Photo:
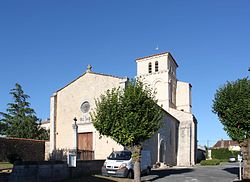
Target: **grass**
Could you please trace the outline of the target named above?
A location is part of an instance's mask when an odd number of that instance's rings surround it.
[[[0,162],[0,169],[11,168],[13,167],[13,164],[6,162]]]
[[[0,172],[1,176],[3,174],[11,173],[13,166],[14,165],[8,162],[0,162]]]

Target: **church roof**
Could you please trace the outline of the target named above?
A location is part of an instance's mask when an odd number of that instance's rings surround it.
[[[88,73],[89,74],[93,74],[103,76],[111,77],[121,79],[127,79],[127,77],[120,77],[107,74],[92,72],[91,70],[87,70],[86,72],[75,79],[63,87],[56,91],[57,92],[61,91],[62,90],[71,84],[76,81],[80,78],[84,76],[84,75]]]
[[[162,112],[169,116],[170,117],[175,120],[175,123],[176,121],[179,125],[180,121],[179,120],[167,111],[160,106],[158,105]]]
[[[147,56],[138,58],[137,57],[136,61],[144,59],[153,57],[158,56],[160,56],[165,54],[168,55],[166,54],[170,55],[170,56],[178,68],[178,65],[174,58],[173,57],[170,52],[162,52],[160,53],[159,53]]]

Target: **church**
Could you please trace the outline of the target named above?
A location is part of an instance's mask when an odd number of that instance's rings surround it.
[[[163,118],[163,124],[159,131],[148,140],[143,143],[143,149],[151,151],[153,164],[159,162],[171,166],[187,166],[194,165],[196,160],[197,136],[197,121],[195,117],[192,113],[191,92],[192,87],[190,83],[182,82],[177,79],[176,74],[178,64],[169,52],[165,52],[136,59],[137,69],[136,79],[138,79],[152,88],[156,93],[157,104],[162,108],[164,114]],[[99,133],[94,127],[91,120],[90,113],[96,110],[95,101],[97,99],[109,89],[116,88],[125,88],[128,78],[93,72],[91,66],[88,66],[86,72],[62,88],[53,93],[50,99],[50,153],[59,150],[65,150],[66,152],[74,150],[80,151],[91,151],[93,156],[92,159],[105,159],[112,151],[119,150],[123,150],[125,147],[120,145],[110,138],[104,136],[100,137]]]

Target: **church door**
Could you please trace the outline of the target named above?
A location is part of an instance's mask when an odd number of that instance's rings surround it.
[[[93,149],[93,133],[91,132],[87,132],[89,133],[78,133],[78,150],[85,150],[92,151]]]

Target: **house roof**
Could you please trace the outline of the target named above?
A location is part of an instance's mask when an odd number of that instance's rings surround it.
[[[8,137],[0,137],[1,138],[7,140],[15,140],[24,141],[28,141],[41,142],[45,142],[48,140],[42,140],[32,139],[26,138],[22,138]]]
[[[173,57],[170,52],[162,52],[160,53],[151,55],[143,57],[137,58],[136,61],[138,61],[144,59],[151,58],[152,57],[159,56],[167,54],[170,56],[178,68],[178,65],[174,58]]]
[[[42,123],[40,124],[45,124],[50,123],[50,119],[49,118],[40,122]]]
[[[215,148],[228,148],[230,146],[239,146],[239,143],[237,141],[229,140],[221,140],[217,141],[217,143],[212,147]]]
[[[158,106],[162,111],[164,113],[175,120],[175,123],[176,121],[179,125],[180,122],[177,118],[172,115],[167,111],[157,104]]]

